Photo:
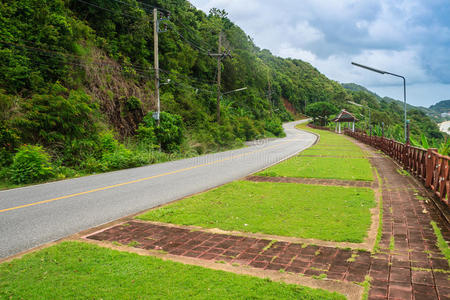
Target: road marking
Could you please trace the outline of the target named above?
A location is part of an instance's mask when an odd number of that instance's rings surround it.
[[[288,143],[293,140],[289,140],[282,143],[249,152],[236,155],[214,161],[194,166],[160,174],[131,181],[121,183],[113,185],[103,187],[83,192],[72,194],[67,195],[46,200],[36,202],[18,206],[0,210],[0,213],[19,209],[33,206],[43,204],[74,197],[92,193],[105,190],[127,185],[141,182],[157,178],[179,173],[190,170],[211,165],[230,160],[237,158],[242,157],[253,154],[280,146]]]

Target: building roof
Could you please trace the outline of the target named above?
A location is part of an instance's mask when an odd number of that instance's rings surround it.
[[[331,121],[336,122],[355,122],[359,121],[354,115],[344,109]]]

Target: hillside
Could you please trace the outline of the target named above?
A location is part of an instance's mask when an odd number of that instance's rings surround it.
[[[368,126],[369,106],[371,110],[371,118],[370,123],[377,129],[375,134],[381,134],[380,124],[384,123],[388,127],[387,134],[390,137],[400,141],[404,140],[403,128],[404,116],[404,102],[387,97],[382,97],[362,86],[352,83],[346,83],[342,85],[352,97],[354,102],[362,104],[364,108],[354,106],[349,103],[347,106],[349,110],[360,114],[356,116],[365,121],[363,128]],[[422,134],[430,140],[440,141],[442,137],[436,122],[432,118],[434,116],[430,110],[422,107],[416,107],[407,103],[408,120],[410,120],[411,128],[411,135],[414,140],[420,140]]]
[[[450,100],[444,100],[430,106],[429,109],[431,111],[438,115],[438,116],[444,120],[450,120]],[[446,115],[441,115],[444,114]]]
[[[214,9],[207,15],[184,0],[159,1],[154,0],[18,0],[4,3],[0,6],[0,109],[0,177],[17,184],[38,180],[22,174],[21,170],[29,163],[29,157],[44,163],[45,167],[38,179],[68,177],[135,166],[242,146],[244,141],[269,136],[282,136],[281,122],[293,119],[292,113],[304,113],[306,105],[320,101],[326,101],[340,108],[349,107],[348,100],[367,104],[374,109],[372,122],[384,122],[400,133],[395,127],[401,126],[401,107],[378,99],[367,91],[347,91],[338,83],[329,79],[308,63],[295,59],[286,59],[274,56],[268,50],[260,49],[244,31],[230,21],[225,10]],[[159,59],[161,106],[161,126],[151,117],[156,108],[153,36],[153,10],[156,6],[160,22],[159,45]],[[221,61],[221,122],[216,121],[216,102],[217,58],[210,55],[219,51],[228,54]],[[439,138],[430,127],[414,125],[413,133],[417,135],[422,131],[430,138]],[[364,109],[353,108],[363,120],[366,116]],[[223,37],[221,50],[217,47],[221,31]],[[224,93],[244,87],[248,89],[233,93]]]

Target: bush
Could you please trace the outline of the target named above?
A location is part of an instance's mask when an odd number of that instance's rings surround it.
[[[140,99],[136,97],[132,96],[126,100],[126,109],[130,112],[141,109],[142,107],[142,103]]]
[[[266,120],[265,125],[265,129],[273,134],[278,137],[280,136],[284,136],[284,133],[281,121],[280,120],[275,118],[275,119]]]
[[[109,152],[113,152],[117,149],[119,148],[119,142],[115,139],[114,134],[112,131],[108,131],[100,134],[99,141],[100,150],[107,153]]]
[[[50,156],[39,146],[25,145],[20,147],[18,152],[14,156],[13,162],[9,170],[10,176],[10,181],[15,184],[27,184],[46,180],[54,176],[53,169],[50,162]]]
[[[182,119],[179,115],[167,113],[168,112],[161,112],[160,117],[160,126],[157,126],[156,120],[153,117],[153,113],[149,112],[144,118],[137,131],[139,140],[144,142],[151,143],[155,141],[160,144],[162,150],[168,152],[179,152],[183,139],[183,131],[184,131]]]
[[[239,119],[240,122],[238,134],[241,138],[247,141],[253,140],[258,138],[261,134],[257,127],[257,124],[252,120],[247,117],[243,117]]]
[[[101,161],[103,166],[107,170],[116,170],[136,167],[148,164],[150,162],[148,158],[145,154],[138,152],[134,152],[122,145],[114,151],[108,153],[104,153]]]
[[[11,130],[4,125],[0,124],[0,168],[4,167],[8,167],[13,161],[13,157],[15,149],[19,146],[19,140],[16,134]]]
[[[138,140],[139,145],[144,145],[149,147],[152,148],[157,145],[157,141],[153,126],[150,127],[146,125],[141,124],[137,130],[136,132]]]
[[[103,163],[99,160],[92,156],[87,158],[80,164],[80,170],[81,168],[82,172],[92,173],[103,172],[107,170],[107,169]]]
[[[41,144],[46,148],[55,150],[59,153],[64,153],[63,149],[68,146],[72,148],[69,157],[78,157],[82,158],[83,153],[77,153],[76,150],[93,151],[93,149],[85,148],[89,143],[84,143],[81,148],[76,145],[72,145],[74,140],[95,140],[98,135],[98,121],[99,115],[98,104],[93,101],[85,92],[74,90],[70,91],[58,84],[54,84],[49,94],[36,94],[26,101],[21,101],[20,106],[20,113],[12,121],[13,126],[17,128],[23,142],[33,144]]]

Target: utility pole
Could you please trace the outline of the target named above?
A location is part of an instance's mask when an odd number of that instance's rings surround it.
[[[271,118],[273,118],[273,110],[272,97],[271,82],[269,72],[268,75],[268,98],[271,109]]]
[[[160,95],[159,90],[160,86],[159,65],[159,47],[158,42],[159,44],[158,34],[167,31],[167,27],[163,30],[160,29],[160,21],[168,20],[170,16],[168,14],[167,18],[159,18],[158,12],[157,8],[153,8],[153,16],[154,38],[154,58],[155,80],[155,96],[157,103],[157,112],[153,116],[157,122],[157,126],[161,125],[160,124]]]
[[[217,69],[218,67],[217,76],[217,104],[216,102],[217,109],[216,107],[217,115],[217,122],[220,123],[220,110],[221,90],[221,61],[222,59],[227,57],[231,57],[230,53],[222,53],[222,32],[221,30],[219,34],[218,49],[218,53],[214,54],[209,53],[209,56],[213,57],[217,57]]]
[[[160,123],[160,105],[159,84],[160,79],[159,76],[159,58],[158,43],[159,23],[158,16],[158,12],[157,8],[154,8],[153,12],[154,32],[154,58],[155,80],[155,96],[157,103],[157,111],[156,116],[154,116],[157,122],[157,126],[159,127]]]
[[[220,96],[221,82],[221,60],[222,56],[219,54],[221,54],[222,40],[222,31],[220,31],[219,36],[218,45],[218,49],[217,64],[218,71],[217,74],[217,102],[216,104],[217,122],[220,123],[220,102],[221,94]]]

